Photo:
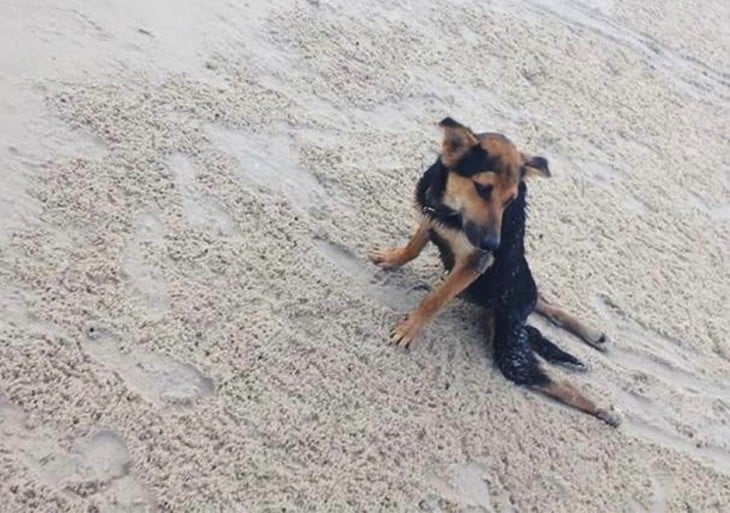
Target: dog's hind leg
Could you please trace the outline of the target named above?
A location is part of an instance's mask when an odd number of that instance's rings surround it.
[[[578,370],[586,370],[585,364],[580,360],[571,354],[563,350],[551,341],[543,336],[540,331],[532,326],[527,325],[526,328],[530,345],[534,351],[548,362],[565,366]]]
[[[550,380],[547,384],[536,385],[535,388],[550,397],[560,402],[585,412],[602,420],[613,427],[620,425],[620,420],[619,416],[605,409],[598,408],[594,402],[588,398],[574,386],[567,382],[555,382]]]
[[[558,306],[550,303],[540,294],[535,307],[536,312],[545,317],[551,322],[578,337],[591,346],[602,351],[606,351],[608,344],[608,339],[604,333],[585,324]]]
[[[599,407],[575,387],[566,382],[557,383],[552,380],[540,366],[530,347],[530,337],[523,321],[518,317],[508,312],[501,312],[497,311],[495,317],[494,348],[495,360],[503,375],[517,384],[529,386],[562,403],[597,417],[612,426],[618,426],[620,422],[619,418],[607,410]]]
[[[401,266],[413,260],[418,257],[426,244],[429,240],[429,229],[430,225],[428,221],[423,219],[409,241],[405,246],[391,249],[377,249],[370,252],[368,256],[373,263],[383,268],[389,269]]]

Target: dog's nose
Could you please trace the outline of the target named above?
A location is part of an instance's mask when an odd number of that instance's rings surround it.
[[[487,235],[483,237],[480,243],[480,249],[487,251],[493,251],[497,250],[500,244],[500,238],[497,236],[491,235]]]

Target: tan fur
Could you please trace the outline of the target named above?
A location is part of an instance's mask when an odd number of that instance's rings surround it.
[[[478,258],[480,251],[470,243],[463,231],[452,229],[435,222],[427,216],[422,216],[418,227],[405,246],[387,249],[377,249],[370,252],[368,256],[373,263],[387,269],[395,268],[406,264],[419,256],[423,248],[429,239],[429,232],[433,231],[448,244],[453,253],[456,262],[462,262],[473,261]]]
[[[455,166],[462,157],[475,146],[480,145],[497,163],[494,169],[486,169],[467,178],[453,171],[448,174],[443,201],[446,206],[461,213],[464,218],[484,228],[489,232],[499,235],[504,208],[517,195],[519,182],[522,178],[523,156],[509,139],[498,133],[475,134],[467,127],[453,122],[442,126],[444,133],[441,156],[442,162],[448,167]],[[471,243],[463,230],[452,229],[424,217],[408,243],[404,247],[374,250],[368,255],[374,263],[385,268],[393,268],[403,265],[417,257],[428,240],[428,232],[432,231],[447,244],[454,257],[454,266],[447,278],[438,289],[424,299],[409,317],[394,329],[391,338],[394,342],[407,346],[411,345],[422,328],[452,299],[466,288],[490,265],[493,259]],[[475,183],[491,186],[493,190],[487,199],[476,192]]]
[[[520,181],[529,176],[550,176],[546,159],[539,157],[533,158],[519,152],[509,139],[499,134],[474,134],[471,130],[449,118],[440,123],[444,130],[441,160],[449,169],[442,203],[457,212],[467,221],[464,226],[478,225],[489,235],[500,237],[502,213],[510,201],[516,197]],[[420,331],[452,300],[471,285],[494,261],[493,255],[474,246],[464,230],[445,226],[427,216],[423,216],[416,231],[404,247],[370,252],[371,261],[382,267],[389,268],[400,266],[416,258],[432,235],[445,245],[453,261],[448,264],[449,274],[440,286],[421,301],[416,309],[393,329],[390,335],[391,342],[406,347],[414,346]],[[618,425],[619,417],[599,407],[570,383],[549,381],[546,385],[535,387],[546,395],[597,417],[614,426]],[[592,345],[599,347],[605,340],[604,335],[590,329],[561,309],[538,297],[536,311],[546,316],[554,323],[579,336]],[[489,154],[490,169],[485,169],[468,177],[460,175],[454,167],[477,144]],[[480,186],[489,187],[488,191],[478,191]]]
[[[377,250],[370,253],[370,259],[379,266],[386,268],[393,268],[408,262],[419,255],[428,239],[428,231],[433,231],[448,245],[454,256],[454,267],[441,285],[433,292],[423,299],[416,309],[402,322],[395,327],[390,337],[393,342],[406,347],[414,346],[419,333],[448,303],[469,286],[492,262],[493,258],[472,245],[462,231],[453,229],[434,222],[429,218],[424,216],[417,230],[405,246],[388,250]]]
[[[481,147],[491,155],[500,157],[502,171],[513,180],[519,180],[520,176],[520,168],[524,161],[522,155],[508,138],[500,134],[488,133],[476,135],[480,142]]]
[[[471,130],[463,126],[448,126],[444,128],[444,138],[442,144],[442,149],[441,153],[442,161],[448,166],[454,166],[466,152],[471,148],[479,144],[478,139]]]
[[[546,395],[558,401],[599,418],[610,425],[614,427],[620,425],[620,420],[618,416],[602,408],[598,408],[594,402],[586,397],[584,394],[568,382],[551,382],[546,385],[534,387]]]
[[[453,171],[449,172],[444,199],[445,205],[461,213],[467,219],[485,228],[488,232],[499,234],[501,226],[502,214],[505,207],[517,194],[519,183],[522,177],[523,156],[507,138],[498,134],[475,134],[480,146],[499,162],[495,169],[487,169],[470,177],[464,177]],[[474,183],[492,186],[493,190],[490,198],[483,198],[475,190]]]
[[[430,221],[423,217],[418,227],[406,246],[389,249],[380,249],[372,251],[369,255],[372,262],[386,269],[399,267],[411,261],[419,256],[422,250],[429,240]]]
[[[431,223],[430,227],[439,237],[447,243],[454,256],[455,263],[471,261],[475,258],[479,249],[472,245],[466,236],[463,231],[446,227],[437,223]]]
[[[447,206],[452,209],[461,213],[467,218],[481,224],[486,224],[489,220],[489,213],[485,206],[484,202],[478,195],[474,187],[474,182],[473,178],[466,178],[451,171],[448,176],[443,202]]]
[[[540,294],[534,311],[545,317],[554,324],[560,327],[582,339],[586,343],[600,350],[605,350],[608,344],[608,340],[604,333],[588,326],[581,321],[558,306],[550,303]]]
[[[457,259],[455,266],[437,289],[421,301],[416,309],[404,320],[395,327],[391,334],[391,342],[406,347],[413,347],[421,330],[453,299],[462,292],[478,278],[482,271],[481,267],[478,263],[478,258],[471,258],[467,259]],[[485,263],[486,267],[492,262]],[[493,259],[490,254],[489,258]]]
[[[521,157],[523,162],[524,176],[529,178],[534,177],[544,177],[546,178],[551,176],[549,169],[545,166],[538,166],[534,164],[533,159],[534,157],[525,153],[521,153]],[[541,163],[546,165],[546,162]]]

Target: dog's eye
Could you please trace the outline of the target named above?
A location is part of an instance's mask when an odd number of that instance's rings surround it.
[[[480,197],[485,199],[489,199],[491,195],[493,189],[493,185],[486,185],[475,182],[474,185],[476,190]]]

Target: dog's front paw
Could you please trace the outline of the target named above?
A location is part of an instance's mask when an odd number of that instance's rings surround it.
[[[368,256],[373,263],[385,269],[392,269],[400,266],[404,264],[403,251],[401,248],[394,248],[392,249],[377,249],[370,252]]]
[[[410,316],[398,324],[390,333],[390,342],[399,346],[407,348],[413,348],[417,343],[417,338],[423,326],[423,323],[418,321],[416,317]]]

